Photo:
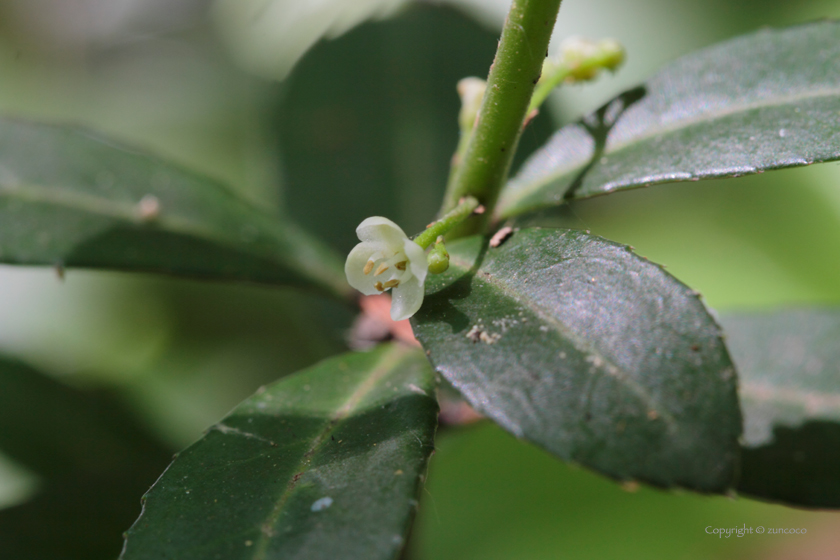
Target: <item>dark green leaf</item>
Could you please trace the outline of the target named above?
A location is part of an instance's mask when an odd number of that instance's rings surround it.
[[[727,342],[740,374],[740,395],[744,418],[742,473],[738,488],[740,492],[758,497],[809,506],[840,507],[840,344],[840,312],[836,309],[805,309],[756,314],[735,314],[721,319],[727,335]]]
[[[741,421],[737,398],[735,372],[717,327],[695,293],[656,266],[633,254],[629,248],[573,230],[531,229],[518,232],[497,248],[486,248],[478,237],[450,244],[451,265],[448,273],[428,279],[427,300],[413,321],[416,333],[438,370],[479,410],[516,435],[535,442],[564,459],[577,462],[621,480],[639,479],[664,487],[675,485],[711,492],[726,491],[734,481]]]
[[[498,33],[487,30],[454,9],[415,2],[393,19],[365,24],[335,40],[321,42],[304,57],[288,79],[278,117],[281,153],[287,189],[285,196],[288,208],[299,223],[341,250],[348,251],[357,243],[353,230],[365,218],[372,215],[388,216],[411,234],[422,229],[436,214],[446,185],[450,161],[458,141],[458,115],[460,103],[456,90],[457,81],[467,76],[486,77],[497,47]],[[522,148],[528,153],[546,141],[553,130],[547,113],[531,123],[522,138]]]
[[[111,395],[81,391],[61,384],[18,362],[0,358],[0,450],[39,475],[42,480],[37,492],[29,501],[0,511],[0,540],[3,558],[34,560],[112,560],[120,551],[122,530],[140,513],[136,498],[151,485],[171,458],[171,451],[149,435]]]
[[[659,183],[735,176],[840,159],[840,23],[820,22],[782,30],[764,30],[726,42],[679,59],[642,86],[618,97],[595,113],[558,131],[552,139],[526,163],[521,173],[505,188],[497,211],[505,218],[533,209],[560,204],[565,198],[582,198]]]
[[[349,294],[340,259],[291,223],[256,209],[217,183],[150,156],[97,137],[82,129],[44,125],[9,119],[0,119],[0,260],[5,263],[87,267],[160,272],[204,278],[313,285],[343,298]]]
[[[235,559],[385,559],[397,557],[407,534],[433,442],[437,411],[432,371],[421,351],[388,344],[368,353],[356,353],[330,359],[263,389],[243,403],[194,445],[183,451],[144,498],[144,512],[129,531],[122,559],[176,558],[180,560]]]

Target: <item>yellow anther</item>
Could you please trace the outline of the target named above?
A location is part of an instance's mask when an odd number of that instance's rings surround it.
[[[399,270],[402,271],[406,271],[407,261],[402,261],[397,263],[396,263],[395,267]]]
[[[373,260],[368,260],[365,265],[363,269],[364,274],[366,275],[370,273],[375,263]]]
[[[382,263],[377,269],[375,273],[374,272],[374,276],[378,276],[385,272],[389,267],[386,263]]]
[[[374,285],[375,289],[381,292],[382,292],[386,289],[385,288],[381,282],[376,282]]]
[[[398,286],[399,286],[400,282],[398,279],[393,279],[388,281],[384,284],[384,288],[394,288]]]

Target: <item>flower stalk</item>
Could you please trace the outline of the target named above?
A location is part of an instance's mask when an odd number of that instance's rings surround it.
[[[426,230],[419,234],[414,238],[414,242],[424,249],[428,248],[431,244],[437,240],[439,236],[443,236],[461,223],[478,209],[479,205],[479,201],[473,196],[467,196],[460,200],[456,207],[450,211],[441,218],[429,225]]]

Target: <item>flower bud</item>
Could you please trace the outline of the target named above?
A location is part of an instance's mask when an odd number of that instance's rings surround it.
[[[442,237],[439,237],[427,257],[429,268],[429,272],[433,274],[439,274],[445,272],[449,267],[449,262],[450,258],[448,252],[445,247]]]
[[[586,81],[594,79],[602,68],[614,70],[624,61],[624,49],[617,41],[610,39],[595,41],[579,37],[570,37],[561,44],[558,61],[553,63],[556,68],[564,68],[568,70],[568,79],[576,81]]]
[[[462,105],[459,117],[459,125],[461,129],[467,131],[472,130],[477,116],[479,112],[486,88],[486,82],[480,78],[472,77],[468,77],[459,81],[457,85],[457,90],[461,100]]]

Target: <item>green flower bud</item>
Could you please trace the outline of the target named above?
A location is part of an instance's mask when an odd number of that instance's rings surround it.
[[[623,48],[617,41],[610,39],[595,41],[578,37],[570,37],[561,44],[561,52],[557,65],[561,67],[565,67],[568,71],[568,79],[574,81],[588,81],[594,79],[601,69],[615,70],[624,60],[625,53]]]
[[[622,45],[613,39],[606,39],[599,42],[599,48],[603,57],[601,63],[603,67],[612,71],[616,70],[624,61],[625,57],[625,51]]]
[[[429,272],[433,274],[439,274],[445,272],[449,267],[450,258],[443,241],[443,237],[439,237],[432,249],[428,255],[427,260],[429,268]]]
[[[457,90],[461,99],[462,105],[459,117],[459,124],[462,131],[471,131],[481,106],[486,87],[486,82],[480,78],[468,77],[459,81],[457,85]]]

